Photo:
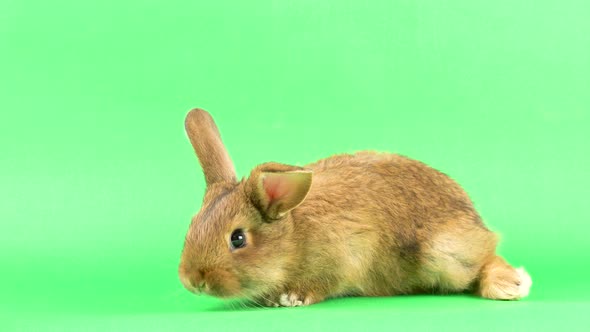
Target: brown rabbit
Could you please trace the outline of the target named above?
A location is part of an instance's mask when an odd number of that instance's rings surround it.
[[[187,234],[179,268],[180,280],[189,291],[225,298],[242,298],[273,306],[296,306],[313,304],[328,298],[344,296],[383,296],[431,292],[444,293],[470,291],[490,299],[512,300],[527,296],[532,280],[523,268],[515,269],[495,254],[497,236],[485,227],[468,196],[452,179],[420,162],[395,154],[366,152],[333,156],[303,167],[272,163],[261,164],[253,170],[248,178],[238,181],[230,158],[222,143],[217,127],[209,114],[199,108],[188,112],[185,124],[188,135],[204,171],[207,187],[201,210],[193,219]]]

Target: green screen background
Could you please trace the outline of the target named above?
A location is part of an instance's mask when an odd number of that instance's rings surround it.
[[[589,246],[590,40],[590,1],[425,1],[264,1],[4,1],[0,2],[0,308],[1,330],[162,330],[378,330],[590,330],[590,294],[586,281],[589,270]],[[241,308],[209,297],[196,297],[183,289],[175,272],[191,215],[199,209],[204,189],[203,175],[183,130],[185,112],[196,106],[209,110],[216,120],[240,176],[264,161],[304,164],[335,153],[372,149],[401,153],[423,161],[451,175],[467,189],[488,225],[503,236],[500,252],[514,265],[525,265],[534,279],[531,297],[519,302],[493,302],[469,296],[422,296],[331,300],[308,308],[280,309]]]

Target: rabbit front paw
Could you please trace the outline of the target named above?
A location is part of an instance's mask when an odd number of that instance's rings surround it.
[[[271,300],[267,298],[265,301],[265,305],[273,307],[294,307],[311,305],[320,301],[317,297],[310,294],[303,296],[296,292],[288,292],[280,294],[276,299]]]

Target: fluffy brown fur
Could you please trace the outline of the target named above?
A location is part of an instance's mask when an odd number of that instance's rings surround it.
[[[196,108],[186,116],[186,130],[205,173],[207,189],[201,210],[193,219],[187,235],[179,269],[180,279],[187,289],[225,298],[240,297],[271,305],[293,306],[313,304],[330,297],[347,296],[382,296],[428,292],[459,292],[470,290],[484,297],[494,299],[518,299],[528,294],[530,278],[523,269],[515,269],[495,254],[497,236],[486,228],[468,196],[452,179],[420,162],[396,154],[365,152],[333,156],[301,168],[277,163],[266,163],[255,168],[247,179],[237,182],[232,162],[223,145],[216,126],[209,114]],[[235,229],[242,229],[246,237],[246,247],[232,249],[229,238]]]

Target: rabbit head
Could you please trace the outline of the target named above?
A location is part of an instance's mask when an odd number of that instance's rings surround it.
[[[310,189],[312,178],[311,171],[299,167],[273,163],[265,163],[255,168],[247,179],[238,182],[233,164],[222,142],[218,129],[210,115],[202,110],[196,109],[189,112],[185,122],[186,131],[204,172],[206,183],[206,190],[201,209],[193,218],[186,236],[179,269],[179,275],[182,283],[190,292],[204,293],[223,298],[261,296],[280,286],[285,280],[287,272],[297,260],[297,247],[293,237],[294,226],[290,211],[302,202]]]

